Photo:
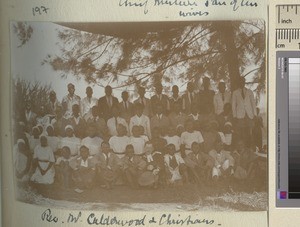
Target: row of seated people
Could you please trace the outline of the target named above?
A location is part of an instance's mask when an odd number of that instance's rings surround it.
[[[134,188],[141,186],[150,186],[155,188],[161,185],[172,185],[176,182],[182,182],[187,183],[191,181],[198,183],[204,180],[212,179],[216,180],[223,176],[232,176],[238,179],[242,179],[258,177],[262,178],[261,172],[266,173],[266,159],[264,154],[259,155],[250,149],[246,149],[242,141],[237,142],[235,148],[229,151],[224,144],[221,134],[217,132],[211,147],[205,147],[201,132],[194,130],[192,121],[186,121],[186,129],[179,138],[171,127],[168,137],[162,137],[158,128],[153,129],[153,137],[150,141],[143,133],[143,128],[139,126],[133,126],[133,136],[129,139],[125,127],[120,123],[117,128],[119,136],[111,137],[109,141],[98,140],[99,137],[95,137],[95,127],[89,125],[90,141],[73,144],[73,140],[66,143],[61,142],[58,149],[54,149],[50,146],[51,137],[40,133],[37,145],[31,153],[29,144],[24,137],[18,139],[14,149],[16,175],[19,181],[29,181],[41,184],[52,184],[55,179],[66,188],[73,185],[78,189],[90,188],[99,183],[108,189],[122,181]],[[69,125],[66,128],[66,134],[73,138],[80,139],[72,136],[73,127]],[[51,133],[52,128],[48,127],[46,131]]]

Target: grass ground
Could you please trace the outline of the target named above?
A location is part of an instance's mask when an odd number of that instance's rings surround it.
[[[107,190],[100,187],[94,187],[93,189],[85,190],[80,194],[71,189],[64,189],[56,185],[44,187],[39,190],[26,186],[19,187],[18,194],[18,199],[24,202],[40,205],[51,206],[58,208],[86,209],[112,210],[151,210],[155,209],[172,210],[184,210],[188,211],[197,210],[220,211],[262,211],[267,210],[267,193],[265,188],[259,187],[251,182],[231,182],[229,185],[228,182],[220,182],[200,185],[191,184],[173,187],[167,187],[155,189],[146,188],[138,189],[132,189],[126,186],[117,186],[110,190]]]

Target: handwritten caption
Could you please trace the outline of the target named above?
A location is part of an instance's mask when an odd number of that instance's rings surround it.
[[[48,13],[50,9],[51,8],[48,8],[44,6],[37,6],[32,8],[32,12],[33,16],[41,15],[45,14],[49,14]]]
[[[209,10],[215,7],[222,7],[229,6],[233,12],[237,11],[241,8],[254,8],[259,6],[258,2],[254,0],[119,0],[119,7],[129,7],[140,8],[144,14],[148,14],[151,7],[164,7],[162,6],[171,7],[179,7],[182,9],[178,13],[180,17],[203,16],[207,16],[210,14]]]
[[[84,214],[83,212],[79,211],[75,213],[70,213],[65,216],[67,217],[59,217],[50,209],[46,209],[41,215],[41,219],[43,222],[56,224],[74,224],[78,223],[90,225],[101,226],[111,226],[111,225],[124,227],[131,226],[158,226],[162,225],[179,226],[223,226],[212,219],[209,219],[197,217],[199,215],[186,215],[186,216],[178,214],[176,215],[169,213],[165,213],[160,215],[159,217],[146,214],[136,218],[129,218],[127,219],[123,217],[125,216],[119,217],[116,215],[101,214],[91,213]]]

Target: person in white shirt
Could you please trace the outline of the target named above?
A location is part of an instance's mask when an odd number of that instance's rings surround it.
[[[132,134],[132,130],[133,126],[138,125],[136,126],[141,126],[144,128],[144,132],[146,136],[151,140],[150,118],[143,114],[143,105],[139,103],[138,103],[136,104],[135,105],[135,113],[136,113],[130,120],[129,128],[130,132],[130,134]]]
[[[191,146],[193,142],[198,142],[196,143],[202,144],[204,141],[202,135],[200,131],[195,131],[194,128],[194,124],[192,120],[187,120],[185,124],[185,127],[186,131],[182,133],[181,138],[181,144],[185,145],[186,150],[187,149],[191,149]]]
[[[87,126],[89,127],[88,128],[87,132],[88,136],[82,139],[81,144],[81,146],[85,146],[89,149],[90,155],[90,156],[94,156],[99,154],[101,145],[103,141],[101,137],[96,136],[97,132],[96,131],[96,126],[92,124],[91,124]]]
[[[228,176],[231,174],[233,174],[234,160],[230,153],[230,152],[224,150],[223,147],[223,143],[221,140],[221,138],[220,138],[216,141],[215,145],[215,149],[209,151],[209,155],[214,159],[214,166],[212,170],[212,174],[213,180],[216,180],[221,176],[227,175]]]
[[[37,125],[42,125],[43,129],[44,132],[46,125],[50,124],[51,120],[51,118],[47,113],[46,115],[46,110],[44,106],[42,106],[44,105],[40,106],[38,113],[38,116],[36,118]]]
[[[176,151],[179,151],[180,149],[181,142],[181,138],[177,135],[176,134],[176,128],[175,128],[171,126],[172,127],[169,127],[168,131],[168,135],[163,138],[166,140],[168,146],[170,144],[174,144],[175,146]]]
[[[112,136],[109,140],[110,147],[111,147],[113,151],[117,156],[120,160],[125,156],[126,145],[130,144],[130,139],[127,135],[126,127],[124,125],[120,124],[118,124],[117,129],[118,135],[116,136]]]
[[[250,141],[250,143],[254,143],[253,142],[252,136],[253,138],[252,132],[254,125],[254,117],[256,117],[256,105],[253,92],[245,87],[245,78],[240,76],[239,81],[239,88],[233,92],[232,97],[232,114],[234,119],[235,125],[236,133],[239,137],[245,141]]]
[[[65,147],[63,146],[68,146],[70,148],[71,156],[78,156],[79,154],[79,149],[81,142],[82,141],[78,138],[74,136],[74,130],[72,126],[71,125],[67,125],[65,128],[66,137],[64,137],[61,139],[60,148]]]
[[[226,86],[224,81],[220,81],[218,85],[218,89],[219,91],[218,93],[214,95],[214,104],[215,114],[219,115],[220,114],[224,111],[224,105],[227,103],[231,103],[231,93],[228,91],[226,91]]]
[[[184,183],[188,181],[188,177],[187,168],[184,161],[181,156],[179,152],[176,152],[175,145],[173,144],[168,144],[166,148],[167,152],[164,157],[165,166],[166,166],[167,179],[167,183],[172,184],[179,180],[183,179]]]
[[[135,125],[132,129],[132,136],[130,138],[130,143],[134,148],[135,155],[140,155],[144,154],[144,150],[145,144],[148,140],[147,137],[142,136],[140,135],[140,131],[139,126]]]
[[[86,89],[86,94],[87,96],[81,100],[81,115],[86,121],[90,115],[91,117],[91,111],[92,107],[93,107],[98,105],[98,99],[92,96],[93,94],[93,90],[89,85]]]
[[[64,116],[67,120],[72,114],[72,107],[75,103],[76,104],[80,106],[80,104],[81,98],[77,95],[75,93],[75,88],[74,84],[70,83],[69,83],[67,87],[69,92],[65,97],[64,96],[62,100],[62,104],[64,115]]]
[[[124,125],[127,131],[128,131],[128,125],[125,119],[120,117],[120,111],[117,105],[112,108],[112,111],[113,117],[112,117],[107,121],[107,125],[109,133],[112,136],[116,136],[118,134],[117,131],[117,125],[120,124]]]

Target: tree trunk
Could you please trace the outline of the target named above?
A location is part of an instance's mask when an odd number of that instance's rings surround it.
[[[220,22],[222,23],[217,23],[217,30],[220,34],[220,38],[223,42],[226,48],[225,56],[225,60],[227,64],[229,76],[230,78],[230,83],[231,91],[233,91],[237,89],[240,75],[239,68],[239,64],[238,55],[235,44],[234,40],[235,36],[234,29],[232,23],[233,22]]]

